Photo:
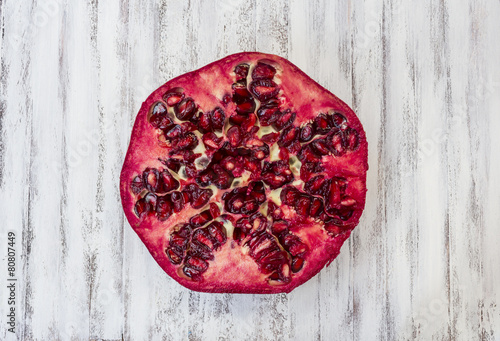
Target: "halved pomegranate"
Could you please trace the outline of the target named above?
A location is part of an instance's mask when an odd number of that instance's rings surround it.
[[[367,144],[364,129],[354,113],[344,102],[319,85],[288,61],[277,56],[258,53],[238,53],[169,81],[151,94],[143,104],[136,119],[120,179],[121,196],[124,210],[129,222],[160,266],[173,278],[186,287],[196,291],[242,293],[272,293],[289,292],[315,275],[338,255],[342,245],[358,222],[365,204],[367,161]]]

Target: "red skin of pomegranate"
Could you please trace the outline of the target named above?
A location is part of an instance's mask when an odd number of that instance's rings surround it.
[[[326,265],[330,264],[338,255],[342,245],[358,222],[364,207],[366,194],[367,144],[364,130],[356,115],[345,103],[309,77],[293,64],[279,56],[252,52],[231,55],[201,68],[172,79],[153,92],[142,105],[135,122],[120,178],[120,193],[125,214],[131,226],[164,271],[183,286],[195,291],[219,293],[288,293],[314,276]],[[250,84],[252,71],[259,61],[272,66],[277,70],[273,80],[281,90],[277,96],[281,111],[288,109],[297,114],[293,126],[298,127],[314,120],[319,113],[341,113],[347,120],[349,128],[357,132],[357,139],[350,143],[355,146],[338,157],[332,153],[320,156],[322,172],[326,179],[345,179],[347,184],[342,193],[343,203],[355,202],[348,219],[336,225],[329,223],[327,228],[323,218],[299,215],[292,206],[280,202],[276,191],[272,199],[281,208],[285,220],[289,222],[289,232],[298,237],[308,250],[301,256],[304,261],[303,267],[298,272],[286,271],[285,264],[280,267],[284,277],[274,281],[250,253],[249,246],[241,245],[233,239],[230,222],[226,224],[227,241],[212,251],[213,259],[205,261],[209,268],[190,278],[183,270],[186,259],[180,264],[174,264],[166,254],[172,239],[171,235],[181,223],[188,223],[191,217],[207,209],[210,203],[219,203],[221,214],[228,214],[224,207],[223,194],[239,187],[248,186],[249,180],[239,177],[239,185],[226,189],[218,189],[212,186],[213,194],[207,204],[197,209],[190,203],[184,204],[181,211],[173,214],[165,220],[160,219],[153,213],[138,216],[135,209],[137,201],[145,194],[144,190],[138,194],[131,189],[132,182],[137,176],[141,176],[146,168],[169,169],[159,159],[166,159],[171,148],[165,145],[162,132],[150,124],[151,108],[158,101],[164,101],[163,96],[173,88],[181,88],[185,98],[193,98],[198,110],[204,113],[219,107],[225,112],[226,124],[223,137],[228,128],[228,117],[234,114],[236,106],[232,101],[227,102],[227,94],[232,95],[232,85],[236,80],[234,68],[242,63],[249,64],[248,84]],[[304,192],[304,181],[300,180],[301,167],[297,166],[294,172],[294,180],[289,184]],[[196,183],[194,179],[178,178],[181,187],[176,190],[181,191],[187,184]],[[270,200],[271,187],[265,186],[266,201]],[[230,213],[237,220],[244,215]],[[199,133],[198,144],[204,145]],[[259,101],[255,100],[256,104],[255,113],[259,107]],[[329,199],[318,196],[326,203]],[[213,151],[207,154],[210,161]],[[290,259],[291,253],[284,253]],[[265,160],[275,161],[271,160],[269,155]],[[272,220],[269,216],[269,226]]]

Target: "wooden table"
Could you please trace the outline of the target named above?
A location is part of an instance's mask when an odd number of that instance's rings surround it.
[[[1,263],[0,340],[49,340],[328,340],[500,340],[500,42],[500,2],[492,0],[342,1],[159,1],[75,1],[53,0],[26,1],[0,0],[1,29],[0,44],[0,179]],[[235,52],[255,50],[283,55],[353,107],[365,127],[369,143],[368,198],[363,218],[333,264],[289,295],[200,294],[181,287],[159,268],[124,218],[119,197],[119,175],[135,115],[146,96],[166,80]],[[15,278],[16,335],[8,332],[8,279]],[[16,265],[13,277],[8,274],[8,231],[15,234]]]

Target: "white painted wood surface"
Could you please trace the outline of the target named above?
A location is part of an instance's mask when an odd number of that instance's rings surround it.
[[[11,340],[315,340],[500,340],[500,19],[499,0],[442,0],[236,1],[42,0],[34,1],[0,0],[0,220],[2,224],[0,239],[0,340]],[[287,295],[243,295],[194,293],[180,286],[161,271],[124,219],[118,194],[119,173],[135,115],[146,96],[166,80],[232,53],[253,50],[278,54],[290,60],[353,107],[366,128],[369,145],[368,201],[362,220],[334,263],[309,282]],[[15,335],[7,331],[7,231],[17,233],[17,326]]]

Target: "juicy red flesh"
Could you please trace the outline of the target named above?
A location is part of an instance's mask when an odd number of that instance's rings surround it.
[[[216,83],[211,99],[217,98],[219,103],[207,105],[207,100],[187,84],[178,83],[164,88],[149,106],[146,121],[156,144],[162,150],[155,159],[156,163],[147,163],[135,169],[127,180],[126,188],[133,201],[132,210],[138,226],[152,226],[149,231],[165,227],[165,241],[161,252],[169,264],[160,263],[170,275],[189,287],[210,291],[203,283],[218,278],[209,270],[215,265],[225,264],[227,252],[243,254],[256,264],[263,282],[258,285],[270,287],[269,292],[279,292],[278,286],[289,290],[312,276],[327,262],[334,258],[319,260],[312,242],[316,238],[322,241],[321,248],[337,238],[345,238],[356,225],[364,205],[364,191],[359,191],[355,173],[343,172],[344,158],[355,157],[362,160],[366,155],[366,141],[361,126],[349,108],[336,105],[308,112],[309,106],[294,106],[294,96],[301,98],[300,91],[288,92],[290,88],[289,68],[273,60],[263,59],[235,62],[226,76],[232,80],[221,89]],[[324,264],[314,270],[318,260]]]

